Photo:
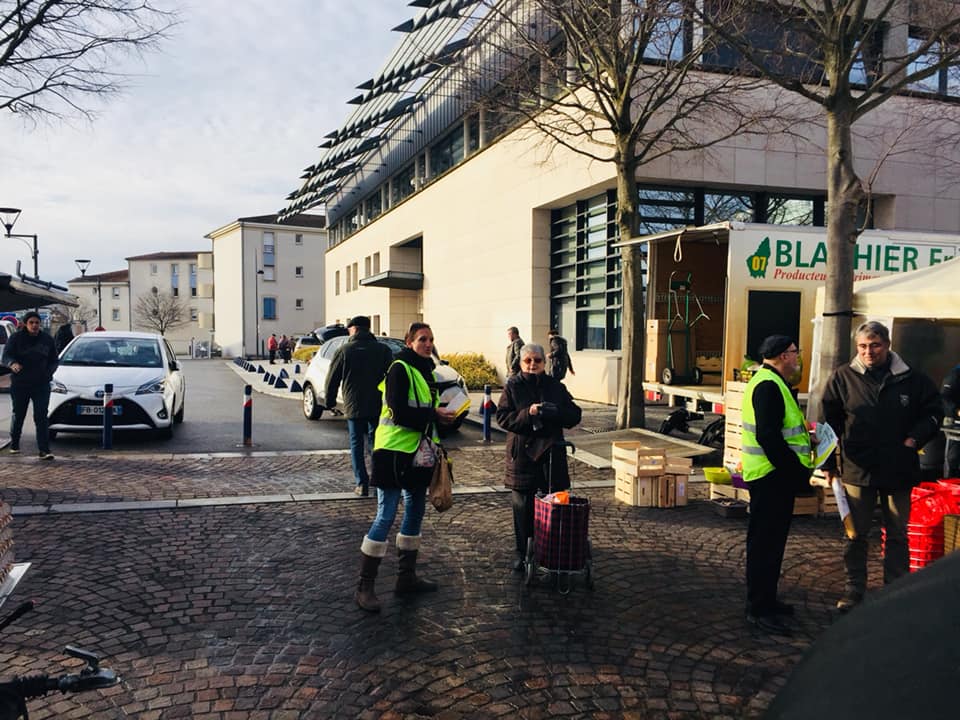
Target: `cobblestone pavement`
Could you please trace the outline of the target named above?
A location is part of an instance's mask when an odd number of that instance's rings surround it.
[[[451,512],[426,516],[420,569],[442,585],[438,593],[405,602],[392,595],[396,561],[388,554],[377,584],[385,610],[371,617],[353,605],[359,543],[372,518],[373,502],[359,499],[130,511],[16,516],[14,523],[17,559],[33,563],[13,598],[37,597],[39,608],[4,631],[2,658],[9,673],[56,672],[65,666],[62,647],[70,643],[99,650],[125,680],[115,689],[78,696],[55,696],[30,703],[33,718],[353,718],[737,718],[759,716],[807,647],[834,619],[831,609],[842,586],[838,523],[832,518],[795,518],[780,588],[798,608],[794,639],[754,635],[742,617],[745,520],[719,518],[703,501],[672,510],[637,509],[614,502],[610,487],[585,487],[579,492],[590,497],[595,590],[576,584],[566,596],[548,582],[527,589],[510,570],[512,527],[507,493],[459,495]],[[16,504],[65,499],[82,502],[115,498],[248,495],[296,486],[309,491],[352,484],[347,454],[267,458],[156,458],[64,461],[0,460],[3,498]],[[499,485],[502,445],[458,451],[457,476],[462,486]],[[576,464],[577,479],[604,480],[610,472]],[[871,576],[878,576],[877,558],[871,557]]]

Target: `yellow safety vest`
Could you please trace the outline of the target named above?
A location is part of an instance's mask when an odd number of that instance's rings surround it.
[[[416,451],[423,433],[398,424],[393,420],[393,414],[386,401],[386,377],[377,385],[383,396],[381,413],[374,437],[374,450],[383,449],[412,453]],[[421,374],[404,361],[395,360],[393,364],[401,364],[406,371],[409,379],[408,406],[416,408],[426,406],[437,407],[438,399],[434,397],[427,383]],[[435,424],[433,424],[433,441],[439,442]]]
[[[756,437],[756,421],[752,397],[756,386],[762,381],[773,381],[780,390],[783,397],[785,411],[783,421],[782,434],[787,444],[797,455],[802,465],[812,470],[811,444],[805,418],[789,388],[780,375],[766,367],[761,367],[752,377],[745,390],[742,409],[742,447],[741,452],[743,476],[744,481],[752,481],[765,476],[774,470],[774,466],[766,456]]]

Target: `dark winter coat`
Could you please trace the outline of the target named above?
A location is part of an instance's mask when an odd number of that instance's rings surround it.
[[[499,400],[496,415],[498,424],[507,431],[505,467],[505,487],[524,492],[540,490],[561,490],[569,488],[569,482],[563,429],[573,427],[581,421],[581,411],[563,384],[546,374],[521,373],[509,378]],[[529,412],[530,405],[544,402],[551,403],[556,407],[556,411],[532,416]]]
[[[506,372],[507,377],[515,375],[520,372],[520,351],[524,345],[524,341],[518,337],[507,346],[505,358]]]
[[[549,362],[547,370],[548,374],[558,380],[563,380],[568,372],[574,370],[568,350],[568,344],[566,339],[558,335],[552,335],[549,339],[549,350],[547,357]]]
[[[72,329],[69,323],[65,323],[58,330],[55,336],[55,347],[58,354],[63,351],[66,346],[74,337]]]
[[[938,433],[943,414],[939,393],[934,383],[925,375],[912,369],[895,353],[891,351],[889,369],[880,380],[857,357],[847,365],[837,368],[828,381],[822,401],[821,418],[830,424],[840,438],[841,458],[840,470],[843,482],[852,485],[893,490],[911,488],[922,479],[917,451]],[[908,436],[916,441],[916,449],[903,445]],[[833,457],[824,467],[829,470],[837,470]]]
[[[329,408],[336,405],[338,392],[342,382],[344,415],[349,419],[377,419],[381,411],[381,394],[378,387],[393,359],[390,348],[376,339],[368,329],[358,329],[356,333],[338,348],[334,355],[327,375],[324,392],[325,403]]]
[[[14,333],[4,346],[2,363],[8,367],[15,362],[22,366],[20,373],[11,373],[11,384],[15,386],[26,387],[50,382],[59,362],[53,338],[41,330],[38,335],[32,335],[24,328]]]
[[[412,466],[413,454],[394,450],[376,449],[372,454],[373,470],[370,482],[371,486],[386,489],[423,490],[429,485],[432,475],[432,468],[418,468]],[[424,434],[436,419],[436,412],[434,406],[410,407],[408,403],[410,381],[404,366],[395,362],[387,373],[385,386],[384,401],[391,410],[395,423]],[[422,357],[409,348],[405,348],[397,357],[421,373],[435,395],[436,383],[433,372],[435,366],[432,359]]]
[[[960,420],[960,382],[960,365],[956,365],[948,374],[944,380],[941,389],[941,397],[944,409],[945,417],[949,418],[955,421]]]

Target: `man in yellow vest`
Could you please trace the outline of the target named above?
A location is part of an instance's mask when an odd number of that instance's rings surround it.
[[[812,471],[811,442],[805,418],[789,384],[799,368],[799,350],[792,338],[784,335],[773,335],[763,340],[758,351],[764,363],[753,375],[745,390],[742,413],[742,457],[743,477],[748,485],[750,496],[750,512],[746,546],[747,622],[764,632],[785,635],[792,634],[782,617],[793,615],[793,607],[777,599],[777,589],[785,547],[792,519],[794,500],[797,493],[808,487]]]

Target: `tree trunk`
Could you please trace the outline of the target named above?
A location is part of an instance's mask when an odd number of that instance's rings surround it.
[[[644,393],[642,388],[645,344],[645,327],[644,298],[642,282],[642,249],[638,246],[621,247],[622,305],[621,323],[622,327],[621,344],[622,350],[618,394],[617,428],[645,427]],[[637,189],[635,175],[635,163],[628,161],[617,161],[617,223],[621,241],[635,237],[637,209]],[[634,157],[627,147],[628,158]]]
[[[858,208],[864,196],[862,184],[853,167],[852,122],[852,100],[849,107],[827,109],[827,181],[828,201],[827,224],[827,274],[824,311],[822,319],[820,356],[813,361],[817,363],[817,387],[811,387],[808,405],[808,417],[814,419],[818,416],[823,387],[834,368],[849,360],[852,313],[854,251],[859,233],[857,221]]]

